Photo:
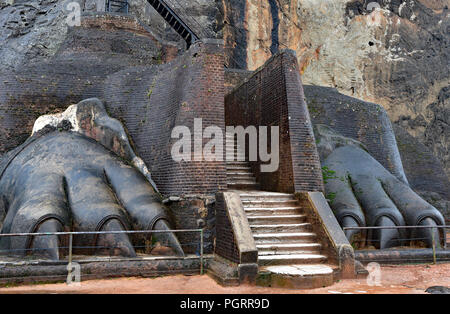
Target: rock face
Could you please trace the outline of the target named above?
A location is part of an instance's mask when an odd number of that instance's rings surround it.
[[[445,217],[450,217],[450,192],[448,188],[450,182],[443,170],[442,164],[427,147],[399,126],[392,126],[385,111],[381,106],[371,103],[362,101],[339,93],[336,89],[308,85],[304,85],[305,96],[311,117],[317,131],[317,127],[322,124],[328,126],[346,137],[339,140],[334,136],[333,141],[348,144],[348,138],[359,141],[372,156],[394,175],[403,182],[408,183],[413,190],[432,205],[441,211]],[[330,149],[325,142],[320,141],[317,145],[322,164]],[[324,139],[326,132],[322,131],[321,138]]]
[[[9,71],[21,66],[26,63],[34,63],[47,60],[56,54],[65,39],[70,28],[68,22],[71,21],[71,14],[74,7],[69,6],[70,3],[78,3],[80,11],[84,15],[98,11],[97,10],[96,0],[0,0],[0,40],[2,44],[0,48],[0,58],[2,62],[0,66],[0,71],[4,70]],[[145,10],[140,11],[141,7],[135,7],[134,3],[140,2],[148,4],[145,0],[139,1],[131,1],[132,5],[131,8],[138,12],[134,16],[140,16]],[[155,30],[155,36],[166,35],[157,28],[151,30]],[[149,12],[147,20],[153,19],[153,14]],[[154,15],[158,13],[153,10]],[[181,40],[177,37],[177,41]]]
[[[431,150],[441,160],[448,175],[450,171],[448,144],[449,120],[448,112],[449,52],[449,19],[448,1],[413,0],[409,1],[394,0],[390,1],[334,0],[293,0],[247,1],[223,0],[223,10],[225,18],[223,32],[229,51],[229,64],[234,67],[254,69],[262,65],[278,48],[290,48],[297,52],[304,83],[332,87],[347,95],[383,105],[394,123],[402,126],[413,136],[417,138]],[[372,7],[380,8],[370,13]]]
[[[63,1],[52,0],[48,1],[40,0],[31,1],[9,0],[0,0],[0,40],[2,44],[0,48],[0,58],[2,61],[1,69],[5,69],[10,70],[24,63],[36,61],[44,59],[54,54],[62,42],[67,31],[67,25],[65,22],[65,15],[63,11]]]
[[[33,123],[40,115],[64,111],[68,106],[84,99],[95,97],[102,97],[103,83],[107,76],[126,67],[158,64],[168,61],[177,55],[178,51],[177,47],[169,43],[165,44],[156,38],[133,18],[121,16],[96,15],[82,17],[80,27],[72,27],[68,29],[64,40],[60,45],[60,49],[46,60],[42,60],[38,57],[30,59],[28,63],[17,65],[13,72],[3,69],[0,74],[0,154],[9,151],[26,140],[32,129]],[[22,56],[27,58],[27,53]]]
[[[411,187],[424,199],[442,212],[445,217],[450,218],[450,188],[450,181],[444,171],[442,164],[435,155],[416,139],[407,132],[401,126],[394,126],[394,129],[404,169]]]
[[[218,28],[219,28],[223,19],[220,10],[220,0],[166,0],[165,2],[175,10],[176,12],[200,38],[211,38],[220,37],[221,33]],[[130,8],[130,12],[143,22],[149,25],[158,32],[158,34],[166,39],[174,41],[180,41],[180,37],[164,20],[148,2],[147,0],[129,0]]]

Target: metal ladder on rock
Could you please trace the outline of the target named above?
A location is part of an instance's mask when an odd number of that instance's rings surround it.
[[[164,19],[187,43],[187,49],[196,41],[200,38],[196,34],[181,18],[164,0],[147,0],[148,2]],[[128,0],[106,0],[106,11],[111,12],[115,12],[128,13],[129,5]]]
[[[108,12],[113,12],[128,13],[129,5],[128,1],[126,0],[106,0],[106,5],[105,10]]]
[[[147,0],[164,19],[187,43],[187,48],[189,48],[193,43],[199,39],[199,38],[194,32],[180,17],[165,1],[161,0]]]

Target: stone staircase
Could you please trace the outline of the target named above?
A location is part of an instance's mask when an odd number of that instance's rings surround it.
[[[228,161],[226,165],[227,175],[227,183],[228,189],[247,190],[259,190],[259,184],[257,183],[249,165],[247,161],[238,161],[241,160],[245,160],[245,153],[241,151],[237,145],[234,145],[234,141],[233,136],[227,134],[226,141],[227,146],[229,145],[233,145],[234,156],[236,161]]]
[[[240,196],[258,251],[258,262],[260,266],[260,274],[264,274],[264,280],[260,281],[263,285],[278,286],[297,288],[310,288],[318,286],[330,285],[333,281],[333,269],[326,264],[327,256],[321,253],[322,247],[299,203],[292,194],[259,191],[259,187],[248,163],[244,161],[227,161],[227,170],[228,190],[234,190]],[[238,146],[234,145],[235,158],[241,153]],[[227,144],[234,144],[232,138],[227,134]]]
[[[321,254],[321,245],[316,238],[316,234],[312,232],[312,228],[311,224],[306,222],[306,216],[302,212],[298,202],[293,195],[289,194],[276,193],[256,191],[240,191],[239,194],[251,228],[258,252],[258,258],[260,266],[273,265],[308,264],[327,262],[327,257]]]

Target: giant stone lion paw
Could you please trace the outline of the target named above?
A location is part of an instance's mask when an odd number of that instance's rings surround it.
[[[149,180],[150,174],[139,158],[134,155],[121,124],[107,115],[102,103],[96,99],[89,99],[70,108],[63,114],[42,117],[36,121],[33,135],[23,144],[0,159],[0,217],[2,225],[1,233],[37,233],[70,231],[169,230],[170,226],[167,210],[160,202],[159,197]],[[96,235],[74,235],[74,247],[80,248],[80,255],[87,251],[91,254],[103,253],[124,256],[136,256],[133,241],[146,241],[150,234],[129,236],[123,233]],[[0,237],[0,249],[4,252],[34,252],[55,259],[60,258],[61,236],[34,236]],[[184,255],[180,243],[173,233],[156,233],[154,237],[160,242],[170,246],[177,254]]]
[[[327,126],[317,124],[315,133],[318,140],[318,148],[321,156],[324,173],[325,191],[331,207],[342,228],[349,227],[379,226],[387,228],[369,230],[364,236],[359,229],[349,229],[345,231],[347,238],[351,241],[357,238],[363,238],[377,248],[386,248],[404,245],[414,239],[423,241],[427,246],[431,246],[433,238],[439,246],[440,232],[437,228],[424,228],[402,229],[388,228],[398,226],[435,226],[444,224],[444,218],[440,212],[421,198],[407,185],[393,175],[371,156],[360,142],[342,136]]]

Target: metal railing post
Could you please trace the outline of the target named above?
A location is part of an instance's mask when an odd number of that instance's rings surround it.
[[[432,241],[433,257],[433,261],[435,265],[436,263],[436,252],[435,237],[434,230],[435,229],[431,228],[432,237]]]
[[[71,234],[73,233],[69,234],[69,257],[68,259],[70,265],[72,262],[72,254],[73,238],[73,234]]]
[[[201,237],[200,241],[201,245],[200,250],[200,275],[203,275],[203,254],[204,238],[203,240],[204,234],[203,229],[201,229],[200,232]]]
[[[447,228],[444,228],[444,233],[443,231],[444,237],[444,250],[448,249],[447,248]]]
[[[68,266],[67,268],[68,272],[68,277],[66,278],[70,278],[71,281],[72,279],[72,248],[73,236],[71,232],[69,235],[69,249]]]

